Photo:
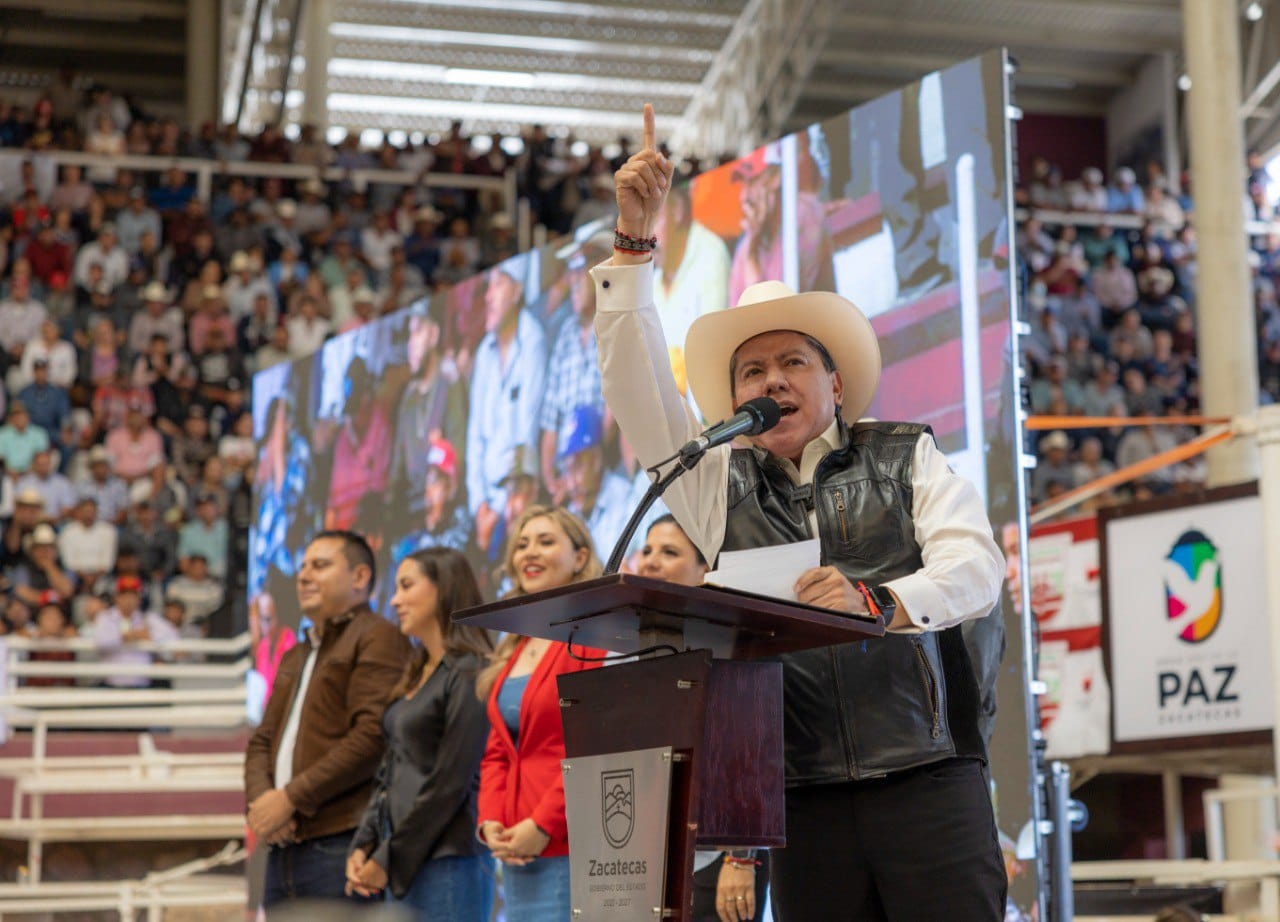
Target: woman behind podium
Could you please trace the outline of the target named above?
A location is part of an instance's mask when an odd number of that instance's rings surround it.
[[[474,683],[493,647],[486,630],[453,623],[453,613],[482,603],[475,576],[462,553],[438,546],[411,554],[398,565],[391,602],[402,633],[418,642],[382,720],[389,746],[369,806],[353,838],[347,865],[347,890],[366,895],[389,889],[392,901],[406,905],[417,922],[488,922],[493,899],[493,862],[474,836],[477,806],[477,776],[489,729],[484,707],[474,696]]]
[[[598,667],[599,663],[575,659],[605,656],[603,651],[530,637],[509,635],[497,646],[490,665],[477,677],[477,692],[486,705],[491,729],[481,767],[478,834],[503,864],[503,900],[507,922],[569,922],[571,911],[567,829],[561,765],[565,752],[556,675]],[[537,593],[600,576],[602,568],[584,523],[560,507],[531,506],[514,522],[503,565],[514,586],[508,597]]]
[[[695,854],[693,922],[758,922],[763,913],[768,879],[768,851],[748,849],[736,849],[730,852],[698,850]],[[672,516],[667,513],[650,524],[640,558],[639,575],[689,586],[700,586],[709,568],[703,556]]]

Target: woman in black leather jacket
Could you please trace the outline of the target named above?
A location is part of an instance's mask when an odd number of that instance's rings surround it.
[[[494,893],[492,858],[475,836],[479,764],[489,731],[487,715],[475,692],[476,677],[493,645],[485,631],[452,623],[452,613],[481,603],[475,576],[462,554],[449,548],[429,548],[403,559],[395,575],[395,593],[391,600],[402,633],[419,642],[382,722],[389,746],[369,805],[355,834],[347,864],[348,889],[366,896],[389,889],[390,901],[404,903],[419,921],[488,922]]]

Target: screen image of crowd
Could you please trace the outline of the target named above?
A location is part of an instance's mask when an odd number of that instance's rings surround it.
[[[323,528],[352,528],[370,538],[385,573],[415,549],[444,544],[469,554],[487,597],[500,596],[506,576],[498,571],[508,526],[531,502],[563,505],[587,522],[598,552],[605,557],[649,482],[603,402],[594,337],[595,291],[587,270],[612,254],[612,219],[605,217],[544,248],[508,258],[490,269],[415,301],[404,310],[325,341],[309,359],[262,370],[254,384],[257,511],[250,552],[250,596],[281,597],[308,537]],[[939,257],[939,229],[934,213],[952,202],[945,161],[912,164],[874,177],[859,168],[871,143],[895,134],[905,118],[928,124],[916,101],[908,112],[895,96],[676,185],[660,225],[655,295],[678,384],[684,390],[682,345],[689,326],[699,315],[732,305],[750,283],[796,271],[800,288],[852,291],[865,265],[882,258],[896,223],[918,244],[859,302],[890,338],[886,377],[916,378],[913,387],[884,391],[873,416],[926,419],[950,451],[971,448],[952,396],[963,389],[957,324],[947,311],[958,306],[959,273],[953,256]],[[983,221],[982,324],[987,368],[979,383],[989,421],[997,417],[1007,332],[1001,324],[1008,306],[997,261],[1003,217],[986,136]],[[982,78],[977,64],[918,93],[930,107]],[[879,200],[890,195],[910,200],[916,211],[905,216]],[[965,142],[940,136],[918,140],[921,151]],[[798,240],[796,266],[784,266],[784,237]],[[932,363],[931,382],[919,381],[919,363]],[[902,318],[894,308],[911,304],[915,315]]]

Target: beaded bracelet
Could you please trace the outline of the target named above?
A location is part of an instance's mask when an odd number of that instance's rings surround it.
[[[748,859],[737,859],[727,855],[724,859],[724,863],[738,870],[750,870],[754,872],[755,868],[761,865],[760,860]]]
[[[636,237],[625,233],[615,227],[614,248],[628,252],[637,253],[648,253],[656,249],[658,240],[656,236],[646,237]]]

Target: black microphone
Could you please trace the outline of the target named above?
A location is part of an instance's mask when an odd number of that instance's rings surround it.
[[[673,481],[697,465],[709,448],[728,442],[738,435],[755,435],[773,428],[781,420],[781,407],[770,397],[760,397],[743,403],[735,415],[706,430],[702,435],[683,446],[678,453],[649,469],[655,478],[629,519],[615,545],[604,570],[605,576],[617,573],[624,554],[645,514]],[[659,474],[659,468],[673,461],[679,461],[664,474]]]
[[[684,463],[703,454],[709,449],[728,442],[740,435],[756,435],[769,430],[778,424],[782,415],[780,406],[774,399],[767,397],[758,397],[742,404],[734,415],[707,429],[703,434],[687,443],[680,449],[679,457]]]

